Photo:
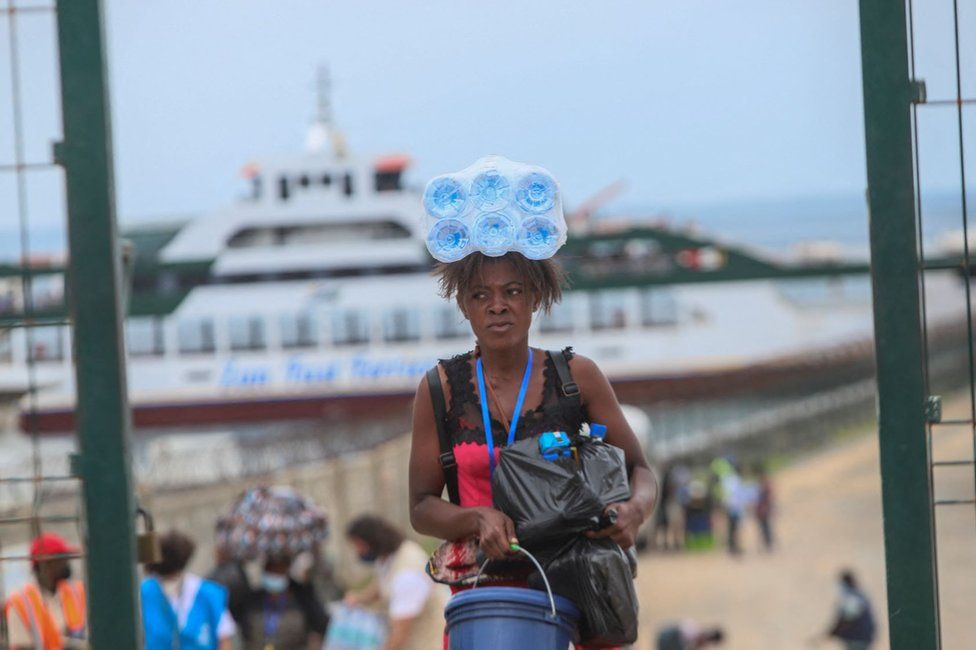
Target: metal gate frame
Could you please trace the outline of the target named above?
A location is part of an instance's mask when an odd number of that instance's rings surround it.
[[[77,394],[76,425],[80,452],[73,460],[73,472],[82,478],[85,512],[89,641],[92,648],[134,650],[140,646],[141,626],[137,610],[134,525],[136,510],[132,489],[129,444],[130,424],[123,347],[122,275],[115,209],[112,146],[102,5],[101,0],[57,0],[57,23],[63,118],[63,141],[55,146],[56,161],[64,167],[68,215],[68,299],[73,331]]]

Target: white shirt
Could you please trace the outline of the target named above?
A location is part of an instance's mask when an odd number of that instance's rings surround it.
[[[160,581],[165,594],[177,617],[177,622],[180,629],[185,627],[188,616],[202,584],[202,579],[197,575],[190,573],[185,573],[182,577],[174,581]],[[225,605],[218,623],[217,633],[218,639],[225,639],[233,637],[236,633],[236,626]]]
[[[377,562],[378,579],[388,584],[389,604],[388,615],[391,620],[411,618],[415,618],[421,614],[434,586],[432,582],[422,568],[402,570],[391,576],[389,575],[390,565],[390,558],[384,558]]]

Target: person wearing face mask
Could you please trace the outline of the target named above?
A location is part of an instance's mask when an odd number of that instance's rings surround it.
[[[259,587],[250,593],[244,606],[242,630],[245,650],[320,650],[329,624],[329,618],[312,585],[306,581],[295,580],[294,558],[287,556],[271,556],[265,559]]]
[[[33,540],[30,547],[30,555],[34,580],[10,596],[4,607],[7,624],[9,648],[13,650],[55,650],[87,648],[86,635],[86,609],[84,588],[80,581],[71,580],[71,567],[67,556],[77,554],[79,550],[69,544],[61,537],[52,533],[43,533]]]
[[[146,566],[150,574],[141,584],[141,602],[146,650],[230,650],[237,629],[227,609],[227,591],[223,586],[185,571],[195,549],[195,543],[183,533],[173,530],[160,537],[161,562]]]
[[[347,528],[347,538],[361,560],[374,568],[374,579],[365,589],[347,594],[345,603],[354,606],[379,605],[389,618],[389,633],[382,650],[424,650],[441,647],[444,631],[443,608],[447,601],[441,587],[432,583],[424,571],[427,555],[417,543],[403,538],[403,533],[391,523],[378,516],[362,515],[353,520]]]

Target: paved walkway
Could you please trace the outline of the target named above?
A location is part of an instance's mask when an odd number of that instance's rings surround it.
[[[723,648],[748,650],[805,648],[807,640],[828,625],[835,595],[834,580],[839,567],[853,567],[873,601],[881,629],[881,640],[874,648],[887,648],[883,539],[877,441],[875,436],[863,435],[796,463],[773,476],[778,490],[779,514],[777,522],[778,550],[771,555],[761,553],[754,521],[746,522],[743,538],[746,553],[739,559],[730,558],[722,549],[706,554],[645,554],[639,570],[638,585],[642,606],[641,650],[651,649],[654,629],[664,622],[687,617],[700,622],[724,624],[729,642]],[[972,506],[952,506],[940,509],[937,521],[944,649],[948,650],[976,648],[976,578],[976,517]],[[937,468],[936,492],[942,498],[973,498],[974,484],[972,467]],[[973,441],[965,427],[950,430],[942,427],[935,449],[935,458],[973,458]]]

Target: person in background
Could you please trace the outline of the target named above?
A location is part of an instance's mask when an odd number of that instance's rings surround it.
[[[141,604],[146,650],[231,650],[236,628],[227,607],[227,590],[222,586],[185,570],[195,550],[195,544],[187,535],[173,529],[160,538],[161,562],[146,566],[150,574],[141,584]]]
[[[693,551],[703,551],[712,549],[714,545],[712,526],[712,503],[706,481],[701,478],[692,478],[687,485],[682,498],[684,509],[684,537],[686,549]]]
[[[377,516],[363,515],[352,521],[347,529],[347,537],[361,560],[373,566],[375,570],[374,580],[363,590],[348,594],[345,600],[348,605],[361,606],[380,603],[389,617],[389,633],[382,650],[424,650],[441,647],[445,625],[443,610],[446,603],[441,587],[430,580],[424,570],[428,555],[413,541],[405,539],[402,532],[389,522]]]
[[[668,463],[662,472],[659,502],[654,514],[653,529],[651,537],[651,548],[667,551],[678,548],[676,541],[672,536],[673,524],[671,517],[673,511],[670,506],[676,497],[675,490],[676,486],[675,482],[676,468],[674,464]]]
[[[242,562],[233,558],[229,548],[218,542],[215,546],[215,566],[207,576],[208,580],[220,584],[227,590],[228,598],[228,609],[236,624],[241,627],[243,620],[243,609],[246,601],[252,589]]]
[[[774,538],[771,521],[774,509],[774,499],[772,483],[764,466],[759,464],[757,472],[758,489],[754,511],[760,530],[764,551],[772,552],[774,545]]]
[[[659,630],[656,641],[656,650],[696,650],[710,646],[722,644],[725,637],[724,630],[719,627],[704,628],[690,620],[685,620],[678,623],[666,625]]]
[[[838,575],[838,598],[835,610],[834,620],[831,626],[824,634],[814,638],[812,642],[817,643],[833,638],[841,642],[845,650],[867,650],[873,643],[876,631],[876,626],[870,601],[860,588],[852,571],[844,570]]]
[[[329,619],[311,584],[293,578],[294,557],[282,555],[265,558],[260,587],[249,593],[243,608],[241,627],[245,650],[320,650],[329,624]]]
[[[34,539],[30,546],[30,555],[34,580],[10,596],[4,606],[8,632],[8,641],[10,650],[54,650],[87,648],[86,635],[86,605],[84,588],[81,582],[71,580],[71,567],[67,556],[77,554],[79,550],[65,541],[62,537],[52,533],[43,533]]]

